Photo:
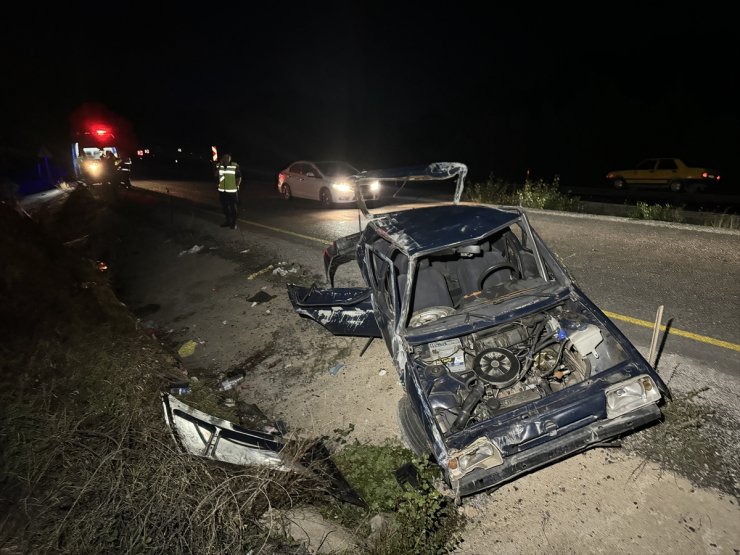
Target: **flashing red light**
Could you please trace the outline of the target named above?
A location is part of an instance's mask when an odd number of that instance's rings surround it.
[[[96,129],[95,132],[98,136],[102,136],[108,133],[106,129]]]

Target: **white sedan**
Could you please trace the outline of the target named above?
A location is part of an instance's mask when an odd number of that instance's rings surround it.
[[[360,173],[358,169],[345,162],[335,161],[312,162],[308,161],[297,161],[279,173],[277,187],[279,192],[286,200],[294,197],[317,200],[325,207],[330,207],[336,204],[347,204],[356,202],[356,182],[350,178]],[[367,201],[379,199],[381,187],[377,180],[361,185],[363,198]]]

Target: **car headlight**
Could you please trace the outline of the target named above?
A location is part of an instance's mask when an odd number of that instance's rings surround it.
[[[339,192],[346,193],[352,192],[352,188],[350,184],[345,182],[336,182],[338,183],[333,183],[332,186],[335,190]]]
[[[605,391],[607,410],[607,418],[611,419],[655,402],[661,400],[661,394],[653,381],[649,376],[644,375],[620,383],[610,387]]]
[[[449,476],[452,481],[458,480],[466,474],[477,468],[487,469],[503,464],[502,455],[496,446],[486,437],[480,437],[463,449],[459,450],[451,450],[448,462]]]
[[[377,180],[373,180],[369,185],[369,190],[374,193],[378,192],[380,189],[380,182]]]

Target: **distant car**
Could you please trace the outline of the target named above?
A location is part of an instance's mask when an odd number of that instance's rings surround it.
[[[702,167],[689,167],[681,160],[677,158],[650,158],[642,161],[633,169],[610,171],[606,177],[615,189],[622,189],[631,185],[655,186],[666,187],[675,193],[684,190],[688,192],[704,191],[708,186],[717,183],[721,178],[717,171]]]
[[[613,444],[615,438],[662,418],[659,404],[671,395],[661,378],[615,325],[578,288],[559,261],[531,227],[522,208],[498,208],[487,205],[459,205],[467,166],[457,163],[437,163],[424,168],[361,173],[357,181],[459,179],[453,203],[373,215],[360,204],[369,220],[364,231],[337,240],[323,254],[329,288],[288,286],[289,297],[297,314],[318,322],[333,334],[383,338],[405,391],[398,408],[402,437],[417,454],[435,458],[452,490],[460,497],[493,487],[565,457],[593,447]],[[353,260],[359,264],[365,287],[333,287],[337,266]]]
[[[279,173],[277,185],[278,191],[287,200],[296,197],[317,200],[325,207],[330,207],[336,204],[348,204],[356,202],[356,182],[349,178],[360,173],[358,169],[346,162],[336,161],[313,162],[309,161],[297,161]],[[376,200],[380,195],[381,187],[379,181],[363,184],[363,198],[367,200]]]

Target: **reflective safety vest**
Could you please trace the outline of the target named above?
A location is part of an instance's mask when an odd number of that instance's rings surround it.
[[[237,180],[238,164],[232,162],[228,165],[220,164],[218,166],[218,174],[219,178],[218,189],[219,192],[237,192],[238,190]]]

